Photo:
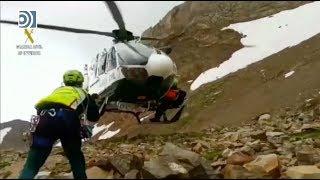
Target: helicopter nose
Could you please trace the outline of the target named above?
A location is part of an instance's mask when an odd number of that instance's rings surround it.
[[[163,54],[151,54],[150,58],[149,56],[148,62],[146,65],[146,69],[148,73],[149,76],[156,76],[163,77],[164,79],[173,74],[176,73],[176,67],[171,58]]]

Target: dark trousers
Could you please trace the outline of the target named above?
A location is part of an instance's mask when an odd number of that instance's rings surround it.
[[[75,179],[86,179],[87,177],[85,171],[85,161],[84,156],[81,150],[80,123],[74,111],[63,109],[57,109],[44,113],[40,116],[40,120],[38,125],[33,135],[33,139],[27,159],[19,178],[22,179],[30,179],[35,177],[39,170],[45,162],[49,155],[56,140],[60,139],[62,146],[71,166],[72,171]]]

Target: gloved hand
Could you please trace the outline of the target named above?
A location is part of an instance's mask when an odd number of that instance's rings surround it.
[[[99,95],[96,93],[92,93],[94,94],[90,95],[91,97],[95,102],[99,107],[103,102],[103,98]]]
[[[91,125],[82,125],[80,131],[81,139],[87,139],[92,137],[92,132],[94,127]]]
[[[96,93],[92,93],[94,94],[90,95],[93,100],[99,99],[101,97]]]

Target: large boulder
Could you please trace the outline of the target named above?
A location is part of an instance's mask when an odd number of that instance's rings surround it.
[[[320,170],[317,166],[311,165],[302,165],[304,166],[299,166],[289,167],[285,174],[288,178],[295,179],[320,179]]]
[[[158,158],[154,158],[149,161],[145,161],[143,167],[142,174],[143,178],[211,178],[216,177],[215,173],[209,163],[203,158],[201,158],[199,154],[181,148],[171,143],[166,143],[163,149]]]
[[[140,175],[139,170],[135,169],[133,169],[129,171],[124,177],[126,179],[140,179],[141,178]]]
[[[158,178],[156,179],[163,178],[170,178],[187,177],[187,170],[182,166],[173,162],[168,162],[162,159],[156,158],[154,159],[152,159],[149,161],[144,162],[144,165],[142,170],[142,174],[143,178],[152,179]]]
[[[86,172],[88,179],[113,179],[113,175],[108,173],[108,172],[96,166],[92,167],[86,170]]]
[[[130,170],[134,169],[141,170],[143,165],[143,159],[140,158],[134,155],[128,154],[121,154],[119,155],[118,155],[110,157],[103,157],[94,161],[91,161],[88,166],[89,167],[96,166],[104,170],[108,171],[113,170],[117,172],[123,176],[125,176]]]
[[[126,154],[122,154],[124,155],[118,155],[110,158],[110,162],[111,164],[114,168],[116,170],[122,175],[124,176],[126,174],[132,169],[138,169],[138,170],[142,169],[143,164],[143,160],[140,158],[134,155]]]
[[[316,149],[309,148],[307,149],[297,150],[296,152],[296,156],[298,161],[298,165],[313,165],[320,162],[320,151]]]
[[[256,159],[248,163],[243,165],[243,167],[247,169],[248,171],[256,173],[260,175],[262,176],[260,177],[269,177],[276,178],[280,176],[280,166],[278,156],[275,154],[269,154],[267,155],[260,155],[256,157]]]
[[[241,152],[236,152],[234,153],[230,156],[228,157],[227,162],[229,164],[238,165],[242,165],[251,161],[255,159],[251,156],[245,153]]]
[[[245,168],[239,165],[237,165],[227,164],[222,171],[224,180],[225,179],[242,179],[255,178],[259,178],[256,175],[250,172]]]
[[[199,165],[201,160],[200,156],[197,153],[180,148],[177,146],[171,143],[166,143],[162,151],[159,155],[165,158],[170,158],[178,160],[189,164],[195,166]]]

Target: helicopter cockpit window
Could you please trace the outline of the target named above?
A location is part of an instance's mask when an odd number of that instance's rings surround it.
[[[155,50],[151,48],[144,45],[140,43],[132,42],[127,42],[125,43],[118,43],[116,46],[119,59],[119,64],[122,65],[143,65],[147,64],[148,60],[148,59],[150,56],[154,51]]]

